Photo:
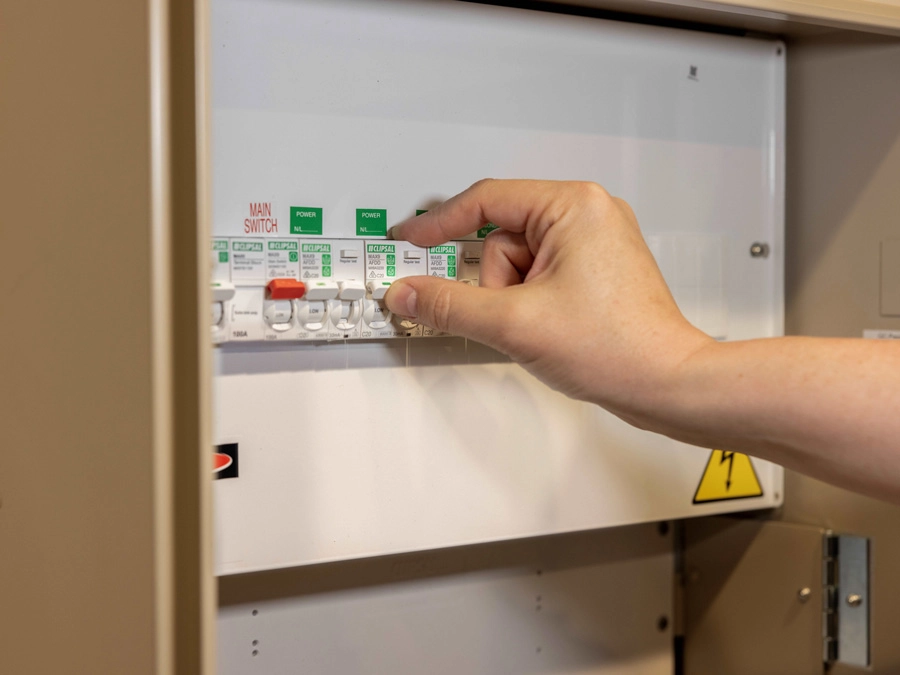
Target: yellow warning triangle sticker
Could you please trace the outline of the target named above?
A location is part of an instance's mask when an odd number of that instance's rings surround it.
[[[693,499],[694,504],[734,499],[750,498],[763,496],[763,490],[749,456],[741,453],[713,449]]]

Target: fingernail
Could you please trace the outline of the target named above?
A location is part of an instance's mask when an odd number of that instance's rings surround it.
[[[414,288],[407,283],[395,282],[391,287],[385,299],[389,310],[394,313],[407,318],[415,318],[417,315],[417,294]]]
[[[386,236],[388,240],[392,240],[395,239],[394,232],[397,226],[393,226],[387,231]]]

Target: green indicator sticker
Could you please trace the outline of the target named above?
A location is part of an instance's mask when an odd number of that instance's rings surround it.
[[[323,231],[323,209],[314,207],[291,206],[290,211],[290,228],[291,234],[316,235],[321,235]]]
[[[220,251],[218,255],[218,259],[220,263],[227,263],[228,261],[228,253],[224,251]]]
[[[490,232],[499,228],[495,225],[491,223],[487,223],[486,225],[478,230],[477,233],[478,238],[482,239],[486,237]]]
[[[330,265],[323,265],[322,270],[322,276],[325,277],[330,277],[332,273],[332,269]]]
[[[454,266],[449,266],[448,269],[447,273],[449,277],[455,277],[456,275],[456,267]]]
[[[450,266],[455,266],[456,264],[456,256],[454,255],[448,255],[447,258],[447,264]]]
[[[386,257],[386,264],[389,265],[395,265],[396,263],[396,256],[393,254],[388,254]]]
[[[217,251],[226,251],[228,247],[228,244],[227,240],[214,240],[212,244],[212,250]]]
[[[395,266],[387,266],[386,271],[387,276],[391,276],[391,277],[395,276],[396,272],[396,270]]]
[[[416,209],[415,215],[418,216],[428,212],[428,210],[426,209]]]
[[[289,261],[292,262],[297,262],[299,258],[299,254],[295,251],[291,251],[289,254]]]
[[[387,211],[384,209],[356,209],[356,224],[357,236],[385,236],[387,233]]]
[[[322,257],[322,264],[325,265],[330,265],[331,263],[331,255],[329,254],[323,254]]]

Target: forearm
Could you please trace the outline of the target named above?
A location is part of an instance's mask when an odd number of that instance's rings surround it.
[[[830,482],[836,482],[884,499],[900,503],[900,344],[877,341],[791,337],[724,343],[710,343],[685,360],[667,386],[648,399],[652,405],[638,415],[640,425],[696,445],[741,451],[770,460]]]

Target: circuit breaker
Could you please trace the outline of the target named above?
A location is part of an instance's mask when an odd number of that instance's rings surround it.
[[[423,249],[407,242],[374,240],[339,240],[216,238],[212,242],[213,274],[212,336],[215,343],[269,341],[322,341],[421,337],[434,337],[435,331],[392,315],[382,301],[392,282],[405,276],[426,275],[478,285],[482,243],[477,241],[453,242]]]

